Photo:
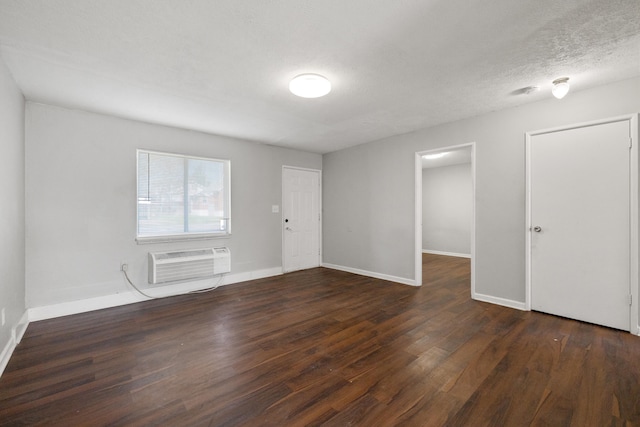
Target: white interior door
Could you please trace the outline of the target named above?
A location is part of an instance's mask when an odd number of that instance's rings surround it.
[[[287,272],[320,266],[320,171],[283,167],[283,271]]]
[[[534,135],[529,140],[530,225],[532,229],[530,239],[530,277],[531,309],[625,330],[630,329],[630,121],[608,123]]]

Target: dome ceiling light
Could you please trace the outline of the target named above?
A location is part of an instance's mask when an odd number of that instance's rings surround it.
[[[569,92],[570,86],[568,82],[569,78],[567,77],[564,77],[553,80],[552,95],[558,99],[561,99]]]
[[[316,98],[324,96],[331,91],[331,84],[328,79],[318,74],[312,74],[308,73],[299,75],[292,79],[289,85],[289,90],[295,95],[305,98]]]

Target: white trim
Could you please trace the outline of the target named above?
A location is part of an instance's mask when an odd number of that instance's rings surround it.
[[[423,179],[422,158],[423,152],[416,152],[414,161],[415,167],[414,186],[415,190],[414,223],[415,236],[414,237],[414,281],[416,286],[422,286],[422,280],[423,276],[422,267],[422,256],[421,252],[423,241],[422,243],[423,226],[422,222],[423,210],[423,192],[422,183]]]
[[[145,237],[137,237],[135,240],[138,245],[166,243],[172,243],[186,241],[199,241],[204,240],[227,239],[231,238],[231,233],[225,233],[223,234],[219,233],[215,234],[211,233],[207,234],[197,233],[192,234],[172,235],[166,235],[154,237],[153,236]]]
[[[543,134],[569,130],[612,123],[624,121],[630,121],[632,122],[637,119],[637,113],[632,114],[624,115],[614,117],[572,124],[559,126],[550,128],[527,132],[525,133],[528,135],[534,136]]]
[[[531,255],[531,238],[532,240],[531,225],[532,222],[531,215],[531,139],[534,133],[526,132],[525,135],[525,216],[525,298],[525,310],[530,311],[531,309]]]
[[[467,258],[471,259],[471,254],[467,254],[450,252],[433,250],[422,249],[422,253],[430,254],[447,256],[456,257]]]
[[[629,121],[632,144],[630,152],[630,292],[632,296],[632,303],[630,309],[630,318],[629,329],[632,334],[640,335],[640,326],[638,309],[639,289],[640,284],[639,273],[639,258],[640,230],[638,220],[640,190],[638,185],[639,175],[639,151],[638,147],[640,136],[638,124],[638,113],[571,125],[535,131],[525,133],[526,181],[526,224],[525,232],[526,236],[525,273],[525,310],[531,310],[531,229],[532,225],[531,220],[531,138],[536,135],[624,121]]]
[[[414,219],[415,239],[415,256],[414,260],[415,266],[414,281],[414,285],[418,286],[422,286],[422,172],[422,155],[430,154],[462,148],[471,147],[471,169],[472,191],[472,215],[470,247],[471,251],[470,257],[471,261],[470,278],[471,284],[471,295],[475,293],[476,282],[475,273],[476,269],[475,265],[476,253],[476,142],[468,143],[417,152],[415,154],[415,179],[414,183],[415,193],[414,197],[415,201]]]
[[[630,152],[630,232],[630,290],[632,297],[632,303],[630,309],[630,325],[636,326],[635,334],[640,335],[639,305],[638,303],[639,297],[640,275],[639,277],[640,264],[639,256],[640,232],[638,219],[639,209],[639,181],[640,177],[639,172],[639,144],[640,135],[638,121],[638,114],[633,114],[630,118],[630,129],[632,144]]]
[[[473,293],[472,295],[472,299],[499,305],[506,307],[515,309],[523,311],[530,311],[525,307],[525,303],[498,297],[483,294]]]
[[[285,184],[284,181],[284,170],[287,169],[304,171],[318,173],[318,209],[319,213],[318,236],[318,266],[322,266],[323,254],[323,242],[322,238],[323,234],[322,229],[323,219],[322,212],[323,214],[322,203],[323,199],[322,194],[322,170],[318,169],[307,168],[284,165],[282,165],[281,174],[281,204],[280,211],[281,217],[280,221],[281,225],[281,245],[282,267],[281,273],[285,273],[285,256],[286,257],[284,231],[285,233],[284,212],[284,196],[285,198],[284,189]],[[292,272],[293,270],[286,272]]]
[[[475,274],[476,270],[476,190],[477,186],[476,181],[476,146],[475,142],[471,142],[471,151],[472,187],[472,213],[471,236],[470,248],[471,250],[470,270],[471,278],[470,277],[471,285],[471,292],[472,294],[476,292],[476,278]]]
[[[25,310],[22,316],[17,325],[13,326],[12,333],[16,344],[20,343],[27,329],[29,324],[28,312],[29,311]]]
[[[16,343],[14,339],[12,334],[9,339],[5,346],[0,354],[0,376],[1,376],[9,361],[16,347]]]
[[[0,377],[1,377],[17,345],[21,340],[29,324],[26,310],[17,324],[12,327],[9,339],[5,346],[0,354]]]
[[[385,274],[363,270],[355,268],[348,267],[332,264],[327,263],[323,263],[322,267],[351,273],[374,278],[398,283],[406,285],[415,286],[420,286],[413,280]]]
[[[148,300],[149,299],[132,290],[121,293],[86,299],[30,308],[28,310],[28,321],[36,321],[108,308],[130,304]],[[155,297],[177,296],[190,292],[252,280],[281,275],[282,267],[271,268],[221,276],[221,280],[217,278],[175,284],[149,288],[144,288],[144,292]]]
[[[135,303],[147,300],[148,299],[133,291],[127,291],[122,293],[67,302],[30,308],[28,310],[29,321],[33,322],[82,313],[109,308]]]

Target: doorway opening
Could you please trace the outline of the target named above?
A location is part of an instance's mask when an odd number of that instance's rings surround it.
[[[471,297],[475,294],[475,143],[464,144],[417,152],[415,159],[415,286],[421,286],[423,282],[423,253],[470,258],[471,269],[470,276]],[[425,190],[430,191],[425,195]]]

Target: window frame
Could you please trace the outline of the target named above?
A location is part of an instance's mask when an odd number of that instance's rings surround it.
[[[230,159],[224,159],[166,152],[143,149],[136,149],[136,190],[135,194],[136,212],[136,241],[138,244],[198,240],[226,238],[231,236],[231,163]],[[140,190],[139,186],[140,182],[139,174],[140,158],[140,154],[147,154],[165,156],[182,159],[219,162],[223,164],[223,197],[225,209],[223,219],[227,221],[225,231],[205,232],[193,232],[171,233],[156,235],[140,235]],[[184,193],[188,198],[188,190]]]

